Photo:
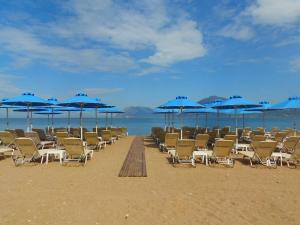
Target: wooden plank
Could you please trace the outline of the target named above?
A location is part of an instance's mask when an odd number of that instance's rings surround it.
[[[143,141],[143,137],[136,137],[133,141],[126,157],[119,173],[119,177],[145,177],[147,176],[146,167],[145,153],[145,149]]]

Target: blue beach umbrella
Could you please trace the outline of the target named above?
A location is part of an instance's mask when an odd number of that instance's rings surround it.
[[[228,99],[220,103],[220,105],[216,106],[213,107],[213,108],[222,110],[227,109],[234,109],[235,111],[235,123],[236,135],[238,135],[237,127],[238,125],[238,120],[237,116],[238,112],[238,109],[247,109],[251,108],[260,107],[261,105],[248,100],[236,95],[237,96],[232,96]]]
[[[6,105],[21,106],[26,107],[27,109],[27,131],[30,131],[31,129],[29,110],[30,107],[39,107],[46,106],[50,105],[50,103],[43,99],[34,95],[33,93],[27,92],[28,93],[23,93],[22,95],[12,98],[7,99],[5,102]]]
[[[206,107],[202,105],[190,100],[185,96],[178,96],[173,100],[171,100],[164,104],[159,106],[158,108],[165,109],[176,109],[180,110],[180,114],[182,115],[183,110],[186,109],[200,108],[204,108]],[[183,125],[182,116],[181,117],[181,126]],[[182,138],[182,128],[181,130],[181,140]]]
[[[82,118],[82,114],[83,110],[85,108],[95,108],[95,109],[99,108],[103,106],[104,108],[105,104],[95,99],[88,97],[88,95],[84,93],[78,93],[73,97],[62,102],[58,104],[59,106],[72,107],[80,108],[80,121],[81,137],[82,140],[83,136]]]
[[[294,112],[294,118],[293,127],[296,133],[296,113],[299,108],[300,110],[300,97],[289,97],[286,101],[276,104],[271,107],[271,109],[280,110],[280,109],[285,110],[293,110]]]

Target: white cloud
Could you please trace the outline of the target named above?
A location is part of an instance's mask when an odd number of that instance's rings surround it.
[[[19,79],[20,79],[20,77],[12,75],[0,73],[0,86],[1,94],[2,98],[7,98],[12,97],[16,95],[19,95],[22,91],[20,88],[15,85],[15,81]]]
[[[124,2],[118,2],[111,0],[71,0],[66,2],[57,1],[62,10],[56,16],[56,20],[45,23],[37,20],[30,20],[30,24],[19,24],[18,29],[7,24],[0,26],[0,50],[10,53],[14,58],[23,59],[16,62],[16,67],[36,62],[43,63],[65,70],[72,71],[82,70],[87,71],[127,71],[134,68],[143,68],[145,63],[150,65],[167,66],[181,61],[190,60],[203,56],[206,52],[202,38],[202,34],[196,22],[188,18],[186,12],[182,12],[166,2],[161,0],[147,0]]]
[[[225,37],[227,37],[243,41],[246,41],[252,39],[255,35],[255,33],[252,28],[251,28],[247,26],[235,24],[230,24],[226,26],[219,31],[219,34]]]
[[[145,68],[138,72],[136,75],[141,77],[142,76],[143,76],[151,74],[159,73],[165,70],[161,67],[156,66],[152,66],[152,67]]]
[[[251,16],[254,23],[266,25],[275,25],[282,26],[292,24],[296,22],[300,19],[300,0],[258,0],[248,8],[246,9],[245,14]]]

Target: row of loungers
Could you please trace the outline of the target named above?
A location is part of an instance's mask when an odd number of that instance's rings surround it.
[[[189,138],[180,140],[179,137],[179,133],[164,133],[164,137],[160,139],[161,135],[157,136],[152,132],[152,138],[156,141],[161,151],[166,152],[170,155],[173,166],[177,163],[189,163],[195,167],[195,162],[199,159],[207,165],[211,165],[215,163],[225,164],[233,168],[234,164],[234,160],[238,158],[238,154],[244,158],[249,159],[250,165],[254,167],[254,164],[259,163],[268,167],[276,168],[278,161],[282,167],[284,161],[289,168],[296,168],[296,166],[300,164],[300,136],[292,136],[295,132],[285,131],[269,132],[264,132],[264,134],[257,134],[250,132],[238,138],[238,136],[234,134],[227,134],[222,138],[213,138],[213,142],[209,133],[197,134],[194,139]]]
[[[111,144],[120,138],[127,136],[127,132],[118,134],[120,135],[113,136],[111,130],[101,130],[101,132],[85,132],[83,140],[75,136],[75,137],[65,131],[59,130],[52,136],[46,136],[46,140],[41,140],[40,134],[42,130],[39,132],[34,131],[30,132],[24,132],[24,137],[18,137],[15,132],[9,131],[0,131],[0,138],[1,142],[0,151],[0,156],[4,157],[7,156],[11,156],[16,166],[26,163],[39,161],[41,163],[45,162],[48,163],[49,157],[53,156],[60,161],[61,164],[65,164],[72,161],[79,162],[85,165],[88,159],[92,158],[94,151],[98,151],[105,148],[107,144]]]

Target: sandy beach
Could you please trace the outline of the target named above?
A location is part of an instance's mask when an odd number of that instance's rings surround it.
[[[260,168],[253,168],[238,161],[233,169],[221,167],[207,167],[198,163],[196,168],[172,167],[166,159],[167,155],[158,151],[153,142],[145,139],[147,170],[148,177],[118,177],[119,172],[134,137],[121,138],[117,143],[107,147],[104,151],[96,152],[92,160],[84,167],[61,167],[58,162],[51,162],[47,165],[40,165],[15,167],[11,159],[7,158],[0,161],[0,224],[56,224],[60,225],[119,224],[145,224],[149,225],[166,224],[293,224],[300,224],[300,169],[289,169],[285,167],[274,169]]]

